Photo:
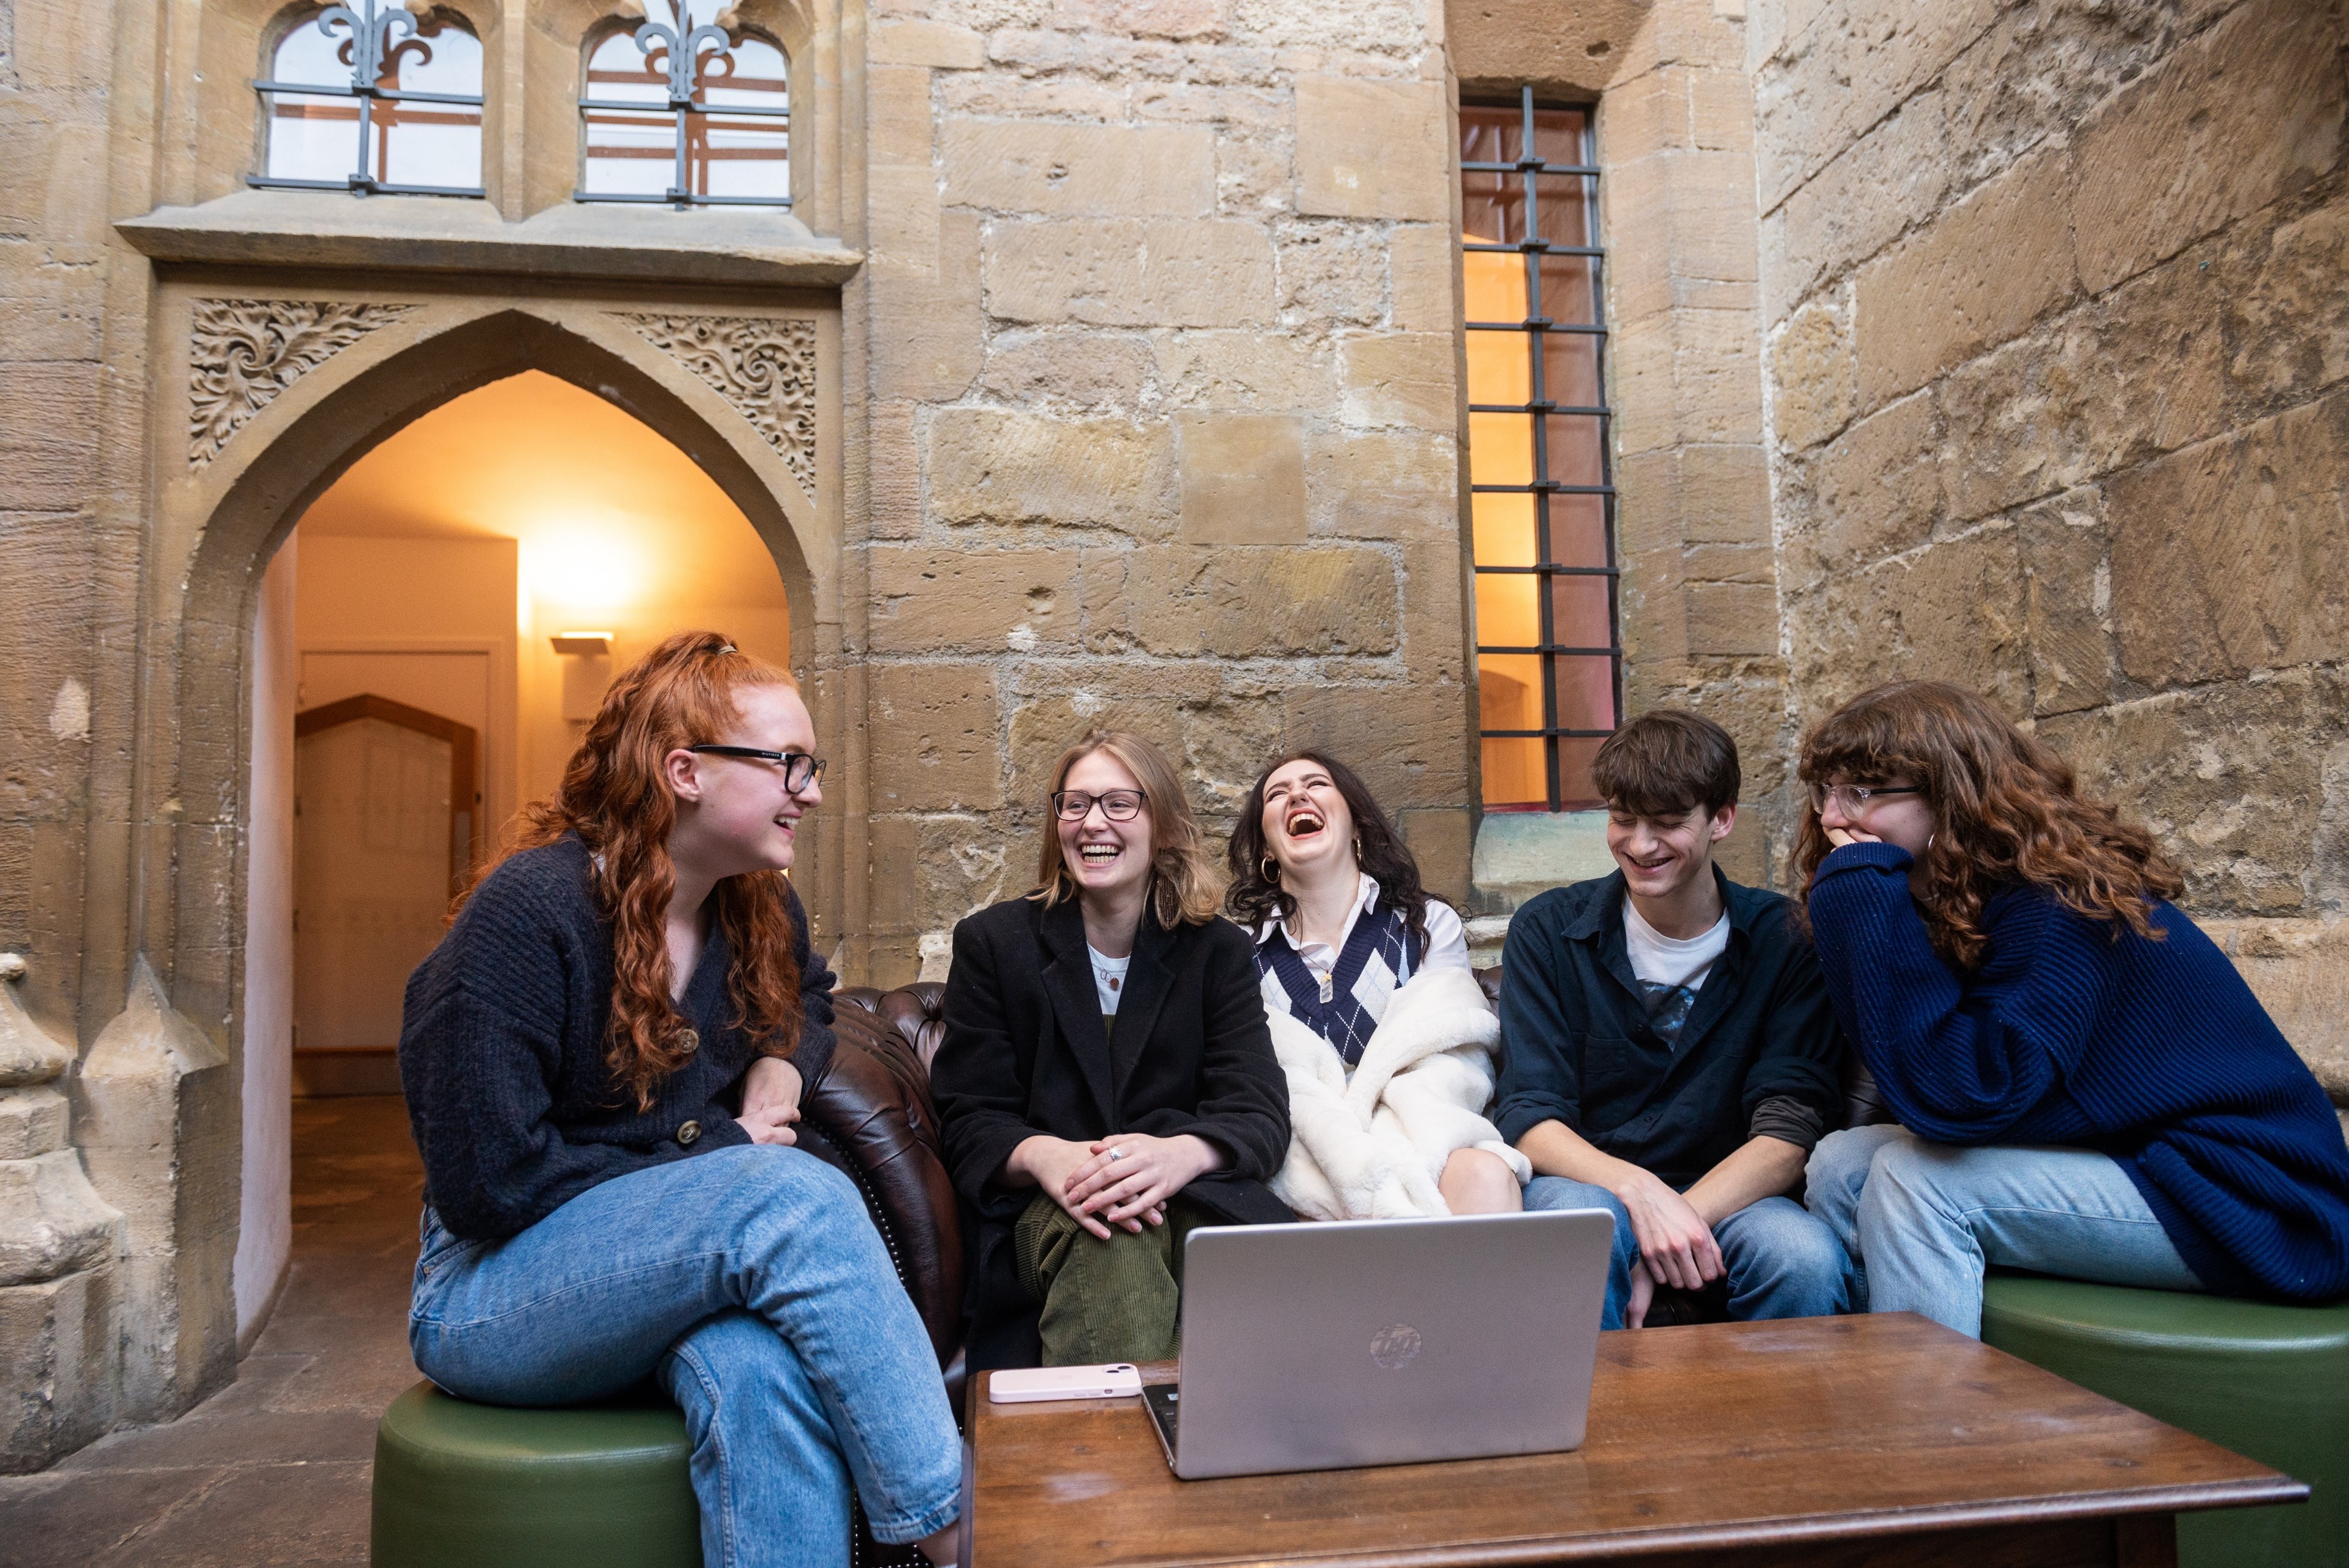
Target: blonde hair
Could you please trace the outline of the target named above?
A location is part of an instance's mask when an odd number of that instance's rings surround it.
[[[1052,770],[1046,797],[1061,792],[1074,763],[1095,752],[1104,752],[1123,764],[1141,785],[1151,821],[1153,908],[1161,925],[1203,924],[1216,918],[1221,901],[1222,883],[1175,771],[1161,749],[1148,740],[1128,732],[1092,730],[1064,753]],[[1059,839],[1056,817],[1048,815],[1040,860],[1037,890],[1030,895],[1050,908],[1077,894]]]

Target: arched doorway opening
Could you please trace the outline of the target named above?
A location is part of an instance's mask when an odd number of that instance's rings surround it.
[[[612,675],[673,630],[714,625],[777,663],[792,662],[793,614],[774,552],[743,511],[690,455],[627,410],[567,380],[533,369],[481,385],[422,413],[376,444],[316,496],[270,564],[256,601],[253,642],[254,769],[247,898],[244,1220],[235,1271],[240,1319],[267,1310],[259,1297],[296,1251],[302,1262],[277,1314],[299,1320],[324,1306],[395,1321],[405,1303],[397,1229],[413,1226],[413,1182],[394,1053],[404,977],[437,938],[447,887],[491,857],[521,804],[551,793]],[[333,1334],[301,1325],[313,1339],[367,1341],[370,1325],[355,1320]],[[380,1289],[352,1288],[351,1270],[381,1272]]]

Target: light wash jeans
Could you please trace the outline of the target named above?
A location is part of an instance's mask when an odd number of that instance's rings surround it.
[[[603,1399],[653,1374],[683,1411],[693,1446],[690,1463],[708,1568],[839,1568],[849,1562],[850,1477],[878,1541],[912,1542],[950,1524],[959,1513],[960,1448],[930,1342],[852,1182],[815,1157],[791,1147],[728,1147],[599,1183],[518,1235],[498,1242],[457,1240],[426,1210],[409,1323],[416,1366],[437,1385],[465,1398],[515,1406],[555,1406]]]
[[[1958,1146],[1930,1143],[1888,1123],[1832,1133],[1816,1147],[1807,1167],[1807,1205],[1840,1239],[1859,1265],[1858,1302],[1871,1312],[1913,1311],[1973,1338],[1980,1338],[1985,1266],[1992,1263],[2097,1282],[2190,1292],[2204,1290],[2121,1165],[2103,1153],[2063,1147]]]
[[[1736,1321],[1831,1315],[1851,1310],[1851,1267],[1845,1250],[1826,1226],[1788,1198],[1769,1196],[1726,1218],[1713,1228],[1730,1282],[1729,1314]],[[1562,1178],[1537,1177],[1525,1189],[1526,1210],[1605,1209],[1615,1217],[1614,1241],[1601,1327],[1621,1329],[1630,1291],[1630,1268],[1639,1250],[1625,1206],[1606,1189]]]

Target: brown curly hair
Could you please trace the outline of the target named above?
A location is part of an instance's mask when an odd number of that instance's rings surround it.
[[[1984,697],[1945,682],[1913,680],[1882,684],[1851,700],[1816,727],[1803,743],[1796,772],[1805,784],[1907,781],[1922,787],[1937,825],[1925,855],[1924,914],[1935,951],[1962,972],[1978,967],[1987,943],[1979,919],[1986,899],[2016,882],[2036,884],[2079,915],[2157,940],[2163,935],[2149,919],[2153,904],[2180,893],[2184,878],[2143,829],[2123,822],[2113,806],[2080,795],[2075,771],[2060,755],[2020,730]],[[1821,864],[1832,849],[1816,811],[1806,803],[1797,831],[1795,860],[1807,898]]]
[[[677,802],[664,777],[664,760],[670,752],[692,744],[721,742],[738,718],[737,693],[749,687],[798,687],[787,670],[737,649],[731,639],[710,630],[672,635],[616,680],[566,768],[557,795],[525,805],[505,848],[506,855],[550,844],[575,831],[595,857],[594,893],[613,930],[614,985],[605,1064],[644,1111],[651,1106],[655,1088],[697,1048],[671,1000],[672,974],[663,927],[676,881],[667,845]],[[761,871],[724,878],[713,889],[713,916],[729,939],[734,959],[727,979],[736,1027],[749,1030],[764,1054],[789,1056],[797,1045],[802,1020],[791,891],[785,872]]]
[[[1269,856],[1263,824],[1265,789],[1272,774],[1295,761],[1309,761],[1325,770],[1347,805],[1357,831],[1357,866],[1379,884],[1379,907],[1402,912],[1414,961],[1423,961],[1430,942],[1425,925],[1427,898],[1416,859],[1359,776],[1328,753],[1308,748],[1283,755],[1261,771],[1241,805],[1226,851],[1231,879],[1226,900],[1226,911],[1254,937],[1268,920],[1295,917],[1298,900],[1278,884],[1277,861],[1271,877],[1265,873]]]

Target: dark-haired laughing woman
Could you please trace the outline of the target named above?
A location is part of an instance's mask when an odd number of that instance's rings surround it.
[[[1260,994],[1290,1096],[1291,1143],[1272,1188],[1286,1204],[1309,1219],[1347,1220],[1517,1211],[1531,1168],[1526,1156],[1508,1145],[1485,1114],[1494,1096],[1498,1022],[1474,976],[1458,914],[1423,891],[1416,861],[1367,788],[1344,763],[1316,751],[1282,759],[1259,776],[1242,805],[1227,851],[1233,879],[1226,908],[1255,938]]]
[[[399,1067],[428,1185],[409,1334],[416,1366],[449,1392],[489,1403],[544,1407],[598,1399],[653,1375],[687,1416],[705,1561],[712,1564],[835,1568],[849,1563],[851,1479],[876,1537],[947,1562],[958,1508],[959,1448],[929,1341],[851,1181],[792,1144],[802,1085],[823,1074],[833,1049],[831,974],[811,950],[806,919],[787,879],[799,817],[821,799],[812,724],[791,678],[709,632],[672,637],[615,682],[554,799],[530,808],[522,846],[487,876],[408,985]]]

